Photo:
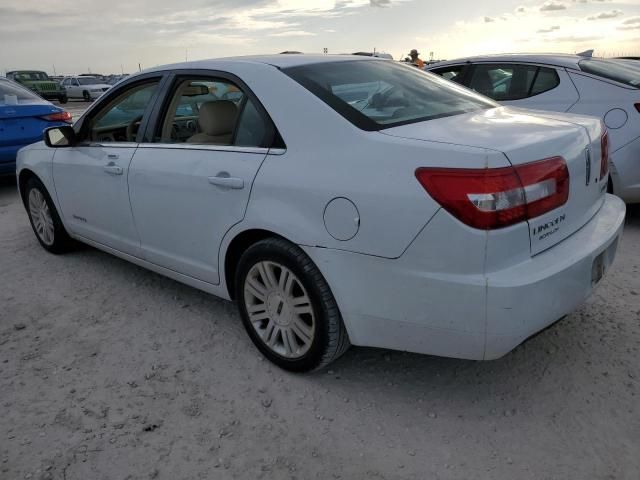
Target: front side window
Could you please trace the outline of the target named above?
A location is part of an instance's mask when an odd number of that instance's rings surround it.
[[[548,91],[559,85],[559,78],[555,69],[533,65],[515,64],[479,64],[474,67],[469,84],[470,88],[497,101],[505,101],[523,99]]]
[[[93,116],[89,122],[89,140],[103,142],[136,142],[137,132],[145,112],[150,105],[159,84],[158,79],[130,87],[114,99],[110,101]]]
[[[228,145],[257,147],[265,145],[268,129],[266,121],[256,108],[253,101],[238,87],[229,80],[205,78],[182,79],[178,82],[168,103],[157,133],[153,140],[162,143],[181,143],[207,145]]]
[[[579,66],[582,71],[610,80],[616,81],[635,88],[640,88],[640,69],[633,65],[620,62],[595,59],[586,59],[579,62]]]
[[[432,72],[437,74],[441,76],[447,80],[456,82],[457,83],[462,83],[462,73],[465,65],[457,65],[455,66],[450,66],[431,70]]]
[[[302,85],[359,128],[366,130],[375,130],[495,107],[495,103],[444,80],[438,76],[420,71],[414,67],[386,61],[366,60],[350,60],[306,65],[283,69],[283,72]]]

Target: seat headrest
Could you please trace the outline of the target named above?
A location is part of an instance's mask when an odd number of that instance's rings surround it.
[[[203,103],[199,110],[198,121],[201,131],[207,135],[214,136],[228,134],[232,132],[235,125],[237,113],[237,107],[233,102],[226,100],[220,100],[218,101],[212,101]]]

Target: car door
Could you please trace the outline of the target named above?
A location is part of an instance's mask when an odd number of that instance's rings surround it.
[[[68,87],[67,85],[68,92],[68,96],[74,98],[78,98],[82,96],[80,90],[79,82],[78,82],[77,78],[71,78],[69,79],[68,80]]]
[[[77,134],[77,141],[72,147],[56,149],[53,161],[53,175],[58,199],[66,226],[72,233],[128,254],[139,256],[140,246],[131,211],[127,181],[130,163],[137,146],[137,131],[153,105],[159,87],[160,77],[151,77],[123,86],[103,100],[84,118]],[[137,108],[124,108],[134,104]]]
[[[475,63],[465,79],[465,83],[468,87],[505,105],[510,105],[523,108],[557,111],[566,111],[580,98],[577,91],[565,69],[534,64],[502,63]]]
[[[238,79],[227,76],[177,74],[173,79],[164,104],[158,111],[157,120],[147,135],[153,138],[153,142],[141,144],[133,158],[129,180],[132,210],[141,240],[142,253],[145,259],[155,264],[212,284],[219,283],[218,252],[224,234],[244,217],[253,181],[274,137],[274,127],[259,102]]]

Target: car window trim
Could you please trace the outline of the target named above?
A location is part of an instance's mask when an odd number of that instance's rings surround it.
[[[145,148],[169,150],[199,150],[212,151],[257,154],[267,154],[273,148],[269,147],[248,147],[229,145],[197,144],[193,143],[169,143],[151,142],[137,144],[138,148]]]
[[[81,138],[87,133],[86,131],[89,120],[95,117],[96,113],[99,112],[102,106],[106,105],[130,88],[134,88],[140,84],[147,83],[155,79],[158,79],[158,87],[151,100],[145,109],[136,137],[136,142],[94,142],[83,140],[77,145],[88,146],[105,146],[107,145],[126,146],[125,144],[132,144],[137,145],[143,141],[143,136],[142,134],[145,130],[152,111],[159,99],[161,90],[167,77],[161,72],[153,72],[148,74],[132,77],[130,81],[121,84],[116,88],[111,88],[100,97],[89,109],[74,126],[75,133]]]
[[[166,107],[170,104],[177,82],[184,78],[211,78],[225,80],[235,84],[246,96],[252,100],[267,127],[267,132],[265,136],[267,147],[247,147],[251,148],[263,148],[268,149],[273,147],[286,148],[285,144],[279,145],[277,139],[282,139],[277,127],[260,100],[244,81],[233,73],[214,69],[178,69],[166,71],[166,80],[150,115],[144,134],[143,144],[164,145],[166,149],[179,144],[171,143],[153,142],[154,136],[163,121]],[[238,124],[236,123],[233,140],[235,141],[235,134]],[[238,115],[237,123],[242,113],[242,109]],[[243,149],[244,147],[231,147]]]

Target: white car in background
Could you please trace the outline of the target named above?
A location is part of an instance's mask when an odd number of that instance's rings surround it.
[[[83,99],[86,101],[91,101],[97,99],[112,86],[100,79],[96,77],[81,75],[83,76],[66,77],[61,83],[62,86],[66,88],[68,99]]]
[[[283,368],[302,372],[320,367],[340,356],[352,344],[472,359],[497,359],[535,333],[572,311],[591,293],[614,258],[624,222],[625,204],[606,192],[608,173],[606,130],[599,119],[575,114],[536,114],[504,107],[467,89],[399,63],[370,57],[342,56],[278,55],[192,62],[155,68],[123,80],[90,108],[74,126],[46,130],[45,141],[20,150],[17,167],[19,189],[37,239],[50,253],[64,252],[76,239],[195,287],[238,303],[241,317],[252,341],[268,358]]]
[[[540,54],[507,54],[465,58],[442,62],[429,66],[427,70],[466,86],[505,105],[524,108],[593,115],[602,119],[609,131],[611,170],[609,190],[630,203],[640,202],[640,69],[630,61],[618,60],[605,60],[574,55]]]

